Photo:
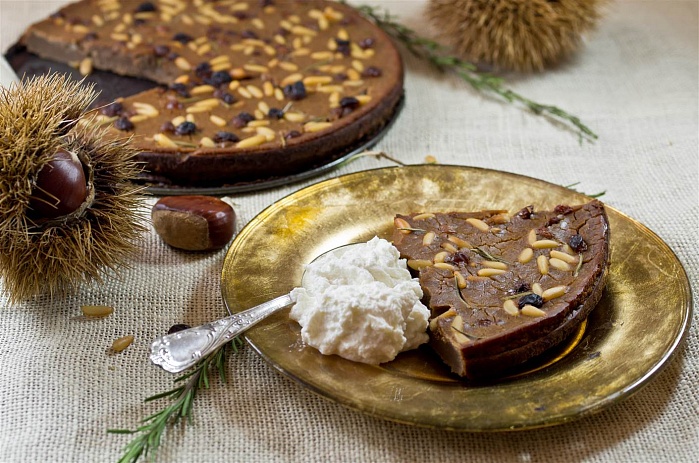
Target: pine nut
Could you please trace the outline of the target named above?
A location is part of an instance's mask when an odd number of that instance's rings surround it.
[[[442,251],[434,255],[433,261],[436,263],[444,262],[447,256],[449,256],[449,252],[445,251]]]
[[[309,122],[303,125],[304,132],[308,132],[312,133],[317,132],[328,129],[332,126],[332,123],[328,122]]]
[[[575,256],[568,254],[567,253],[555,250],[551,250],[550,253],[550,257],[552,258],[559,259],[569,264],[577,264],[579,259]]]
[[[134,335],[128,335],[117,339],[113,341],[112,346],[112,350],[115,352],[120,352],[124,350],[132,343],[134,339]]]
[[[522,308],[521,312],[523,315],[531,317],[542,317],[546,315],[546,312],[538,308],[531,305],[526,305]]]
[[[503,307],[503,308],[507,314],[514,316],[518,316],[519,314],[519,310],[516,304],[513,299],[509,299],[504,302]]]
[[[561,243],[557,242],[558,241],[543,239],[545,240],[538,240],[534,242],[531,244],[534,249],[550,249],[555,248],[561,246]]]
[[[490,228],[490,226],[482,220],[474,218],[467,218],[466,222],[483,232],[487,232]]]
[[[543,292],[543,288],[541,286],[538,282],[532,284],[532,292],[537,295],[542,296]]]
[[[528,233],[527,240],[529,244],[529,245],[533,245],[533,243],[537,241],[537,234],[535,229],[533,229]]]
[[[431,213],[423,213],[421,214],[416,215],[412,218],[415,220],[423,220],[433,218],[435,217],[435,214]]]
[[[113,308],[109,306],[97,305],[84,305],[86,306],[81,306],[81,310],[84,315],[90,317],[105,317],[113,313]]]
[[[541,295],[544,301],[548,301],[552,299],[557,298],[565,294],[567,290],[567,286],[558,286],[547,289]]]
[[[455,253],[459,251],[459,249],[453,244],[449,242],[444,242],[440,244],[440,247],[452,253]]]
[[[248,138],[242,140],[236,144],[236,147],[241,148],[255,147],[263,144],[267,142],[267,138],[263,135],[258,134]]]
[[[210,121],[215,125],[219,127],[223,127],[227,125],[227,124],[226,120],[216,115],[211,115],[210,117]]]
[[[525,264],[529,262],[530,262],[533,257],[534,254],[532,249],[530,248],[524,248],[521,252],[518,257],[518,262]]]
[[[549,272],[549,264],[548,259],[545,255],[540,255],[537,259],[537,265],[539,270],[542,275],[547,275]]]
[[[432,265],[432,262],[428,260],[416,259],[409,259],[407,262],[408,267],[409,267],[415,270],[419,270],[422,268],[427,267]]]
[[[460,272],[456,271],[453,273],[457,283],[457,287],[460,289],[464,289],[467,285],[467,282],[463,275]]]
[[[407,221],[401,218],[396,217],[395,219],[394,217],[394,226],[403,234],[409,234],[413,231],[410,230],[411,226]]]
[[[428,231],[423,237],[423,241],[422,239],[423,246],[427,246],[431,245],[434,240],[436,236],[436,234],[432,231]]]
[[[486,260],[481,262],[481,264],[485,267],[495,269],[503,270],[507,270],[508,268],[507,264],[503,263],[504,262],[490,261]]]
[[[490,268],[484,268],[477,271],[477,275],[483,277],[491,277],[501,275],[508,272],[506,270]]]
[[[86,76],[92,73],[93,69],[93,63],[91,58],[84,58],[80,63],[79,67],[79,71],[81,75]]]
[[[565,271],[569,271],[571,270],[571,266],[569,264],[562,260],[556,258],[553,258],[549,259],[549,265],[554,268],[558,270]]]

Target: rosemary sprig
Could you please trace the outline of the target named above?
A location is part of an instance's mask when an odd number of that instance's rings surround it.
[[[574,126],[577,130],[581,141],[585,140],[592,141],[599,137],[577,117],[555,106],[537,103],[505,87],[503,79],[493,75],[479,71],[475,65],[450,53],[449,48],[433,40],[419,36],[411,29],[397,22],[395,17],[386,11],[382,11],[380,7],[361,5],[357,9],[387,33],[399,41],[414,55],[426,60],[442,71],[451,70],[479,92],[488,91],[498,95],[510,103],[520,103],[537,115],[546,115],[560,122]]]
[[[175,379],[174,383],[179,385],[173,389],[146,398],[145,403],[165,398],[169,398],[173,401],[160,411],[141,420],[142,425],[134,430],[124,429],[108,429],[107,433],[118,434],[138,434],[124,448],[124,452],[118,463],[134,463],[141,457],[154,461],[161,444],[162,439],[168,427],[176,425],[181,419],[185,418],[190,421],[194,401],[200,389],[209,387],[209,379],[210,369],[218,372],[220,380],[225,383],[225,365],[227,344],[220,348],[198,362],[191,371]],[[230,344],[233,350],[237,352],[243,341],[236,337]]]
[[[475,247],[473,248],[469,248],[469,250],[475,253],[483,258],[487,260],[504,263],[509,265],[509,262],[499,257],[494,256],[487,251],[479,247]]]

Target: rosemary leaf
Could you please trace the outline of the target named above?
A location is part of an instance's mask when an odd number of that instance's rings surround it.
[[[145,402],[153,401],[167,398],[172,401],[167,407],[141,420],[142,425],[133,430],[123,429],[108,429],[107,432],[111,434],[133,434],[137,435],[124,447],[124,452],[118,462],[123,463],[136,463],[142,456],[154,461],[168,427],[177,424],[182,417],[191,422],[193,405],[198,392],[202,387],[209,388],[209,378],[210,370],[216,370],[222,382],[225,382],[225,364],[227,344],[220,348],[198,362],[191,371],[175,379],[174,383],[182,383],[179,387],[146,398]],[[234,351],[237,352],[242,343],[241,339],[235,338],[231,344]]]
[[[452,54],[449,48],[435,41],[420,36],[413,30],[399,23],[394,16],[379,7],[363,5],[356,7],[360,12],[391,36],[401,43],[414,55],[427,61],[440,70],[453,72],[479,92],[490,92],[499,96],[508,102],[521,104],[537,115],[543,115],[573,127],[577,130],[580,140],[594,141],[599,137],[577,117],[556,106],[537,103],[505,87],[503,79],[478,70],[474,64],[466,61]]]

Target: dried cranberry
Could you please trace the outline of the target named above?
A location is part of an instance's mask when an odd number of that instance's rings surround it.
[[[294,83],[286,85],[283,90],[284,94],[290,99],[296,101],[304,99],[307,95],[305,86],[302,81],[298,81]]]
[[[178,125],[175,129],[175,134],[180,136],[187,135],[191,135],[196,132],[197,128],[195,123],[189,121],[185,121]]]
[[[341,99],[339,103],[341,108],[348,108],[352,110],[353,110],[359,107],[360,103],[355,97],[345,97]]]
[[[557,214],[561,214],[565,215],[570,213],[573,212],[573,208],[567,205],[558,205],[554,208],[554,212]]]
[[[170,52],[171,51],[169,47],[165,45],[157,45],[153,47],[153,52],[156,57],[163,57],[167,56]]]
[[[112,103],[104,107],[100,110],[101,113],[109,117],[113,117],[121,114],[123,110],[123,105],[119,102],[112,102]]]
[[[539,308],[544,304],[544,300],[540,295],[532,293],[524,296],[519,299],[518,304],[519,309],[522,309],[526,305],[530,305]]]
[[[335,37],[335,41],[337,45],[337,47],[336,51],[344,55],[345,56],[349,56],[351,51],[350,48],[350,43],[348,40],[344,40],[336,38]]]
[[[231,76],[228,72],[224,71],[218,71],[211,74],[211,76],[204,79],[205,83],[206,83],[215,87],[218,87],[222,85],[230,82],[233,80]]]
[[[186,324],[176,324],[172,326],[168,330],[167,334],[172,334],[181,331],[191,328],[192,327]]]
[[[461,251],[457,251],[454,255],[449,256],[444,260],[446,261],[454,263],[463,263],[468,264],[469,260],[469,258],[468,254],[464,251],[459,250]]]
[[[174,40],[183,44],[187,44],[193,40],[193,37],[185,33],[179,32],[180,33],[176,33],[173,37],[173,41]]]
[[[137,7],[135,11],[138,13],[139,12],[152,12],[156,11],[156,6],[151,2],[143,2]]]
[[[281,110],[277,108],[270,108],[269,112],[268,113],[268,117],[271,119],[279,119],[283,118],[284,114],[283,110]]]
[[[368,37],[363,39],[357,44],[363,49],[367,49],[373,47],[375,41],[376,40],[370,37]]]
[[[240,140],[238,136],[233,133],[224,131],[220,131],[215,134],[214,139],[215,142],[237,142]]]
[[[160,131],[162,132],[171,133],[175,132],[175,127],[173,123],[169,121],[167,121],[161,125]]]
[[[363,77],[367,77],[372,78],[379,77],[383,74],[382,73],[381,69],[375,66],[370,66],[366,68],[365,68],[362,74]]]
[[[119,130],[124,131],[130,131],[134,129],[134,124],[126,117],[119,117],[114,123],[114,127]]]
[[[521,282],[516,286],[513,294],[518,294],[530,291],[531,290],[531,286],[527,283],[525,282]]]
[[[541,227],[536,230],[536,234],[541,237],[544,238],[549,239],[553,239],[554,235],[550,229],[546,227]]]
[[[530,219],[532,215],[534,212],[533,206],[529,205],[531,206],[527,206],[519,211],[516,215],[521,218],[526,220]]]
[[[245,112],[241,112],[241,113],[234,117],[231,121],[232,125],[237,128],[241,128],[246,126],[248,122],[254,121],[254,116],[249,113]]]
[[[288,140],[291,139],[296,138],[302,135],[299,131],[295,130],[292,130],[285,134],[284,138]]]
[[[580,253],[586,251],[588,248],[587,244],[581,235],[576,234],[571,236],[568,243],[571,248],[576,252]]]

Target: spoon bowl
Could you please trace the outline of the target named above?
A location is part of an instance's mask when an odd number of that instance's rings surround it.
[[[294,304],[293,297],[289,293],[251,308],[203,325],[187,329],[163,336],[155,340],[151,345],[150,359],[156,365],[171,373],[179,373],[195,365],[201,358],[205,357],[271,315]],[[351,247],[361,243],[354,243],[340,246],[327,251],[314,258],[311,263],[326,255],[333,254],[342,255]],[[302,276],[302,287],[305,280]]]

